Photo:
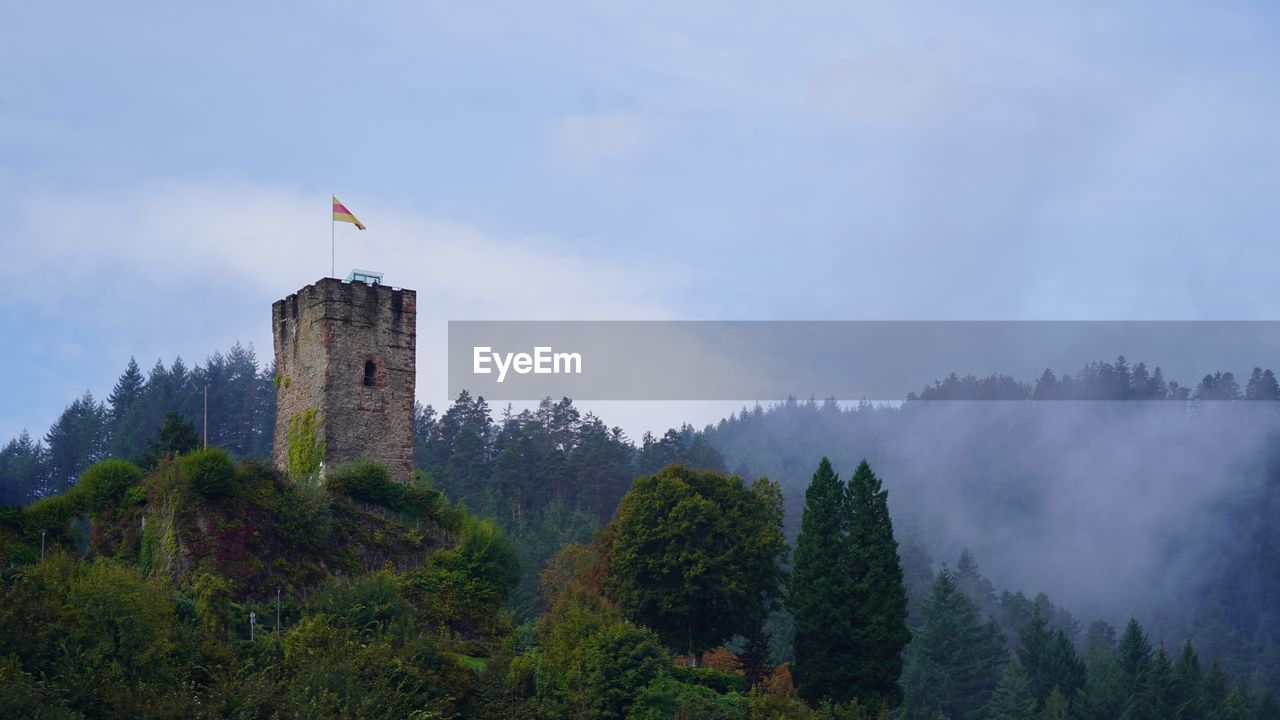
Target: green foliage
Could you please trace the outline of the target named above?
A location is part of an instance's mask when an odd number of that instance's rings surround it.
[[[200,439],[193,424],[177,412],[168,412],[156,433],[147,443],[146,450],[139,455],[138,464],[144,468],[153,469],[163,460],[171,459],[192,452],[200,446]],[[120,438],[121,443],[125,440]]]
[[[987,702],[1000,679],[1008,658],[1003,635],[993,621],[981,622],[975,604],[958,587],[951,572],[944,567],[935,580],[931,594],[924,604],[924,623],[914,636],[908,650],[902,681],[904,692],[904,708],[908,717],[929,717],[938,713],[960,720],[970,717]]]
[[[139,486],[132,486],[126,491],[122,502],[122,507],[135,507],[144,504],[147,498],[147,491],[145,487]]]
[[[470,673],[442,657],[431,635],[413,634],[402,638],[375,632],[370,634],[324,615],[305,617],[284,639],[281,687],[284,693],[280,715],[307,720],[325,720],[329,718],[396,720],[413,717],[432,717],[421,712],[437,712],[439,717],[453,716],[453,699],[450,686],[464,686]]]
[[[123,460],[103,460],[89,467],[81,476],[76,488],[84,494],[86,510],[91,513],[97,513],[109,505],[120,501],[128,490],[143,479],[143,471],[133,464]]]
[[[25,673],[49,679],[43,686],[70,709],[103,718],[183,717],[184,698],[172,691],[184,681],[187,666],[177,658],[181,647],[178,623],[166,589],[143,580],[136,571],[107,560],[82,564],[64,555],[56,555],[27,570],[19,583],[6,587],[0,601],[0,657],[16,657]]]
[[[617,623],[605,627],[582,646],[581,683],[593,716],[604,720],[623,720],[641,691],[663,674],[669,663],[668,657],[650,631],[625,623]]]
[[[326,444],[324,438],[319,436],[319,420],[317,410],[312,408],[296,414],[290,418],[287,439],[287,475],[297,483],[312,479],[317,475],[326,453]]]
[[[997,686],[984,712],[984,717],[990,720],[1029,720],[1035,717],[1037,704],[1026,674],[1018,664],[1011,662]]]
[[[747,689],[745,680],[742,676],[732,673],[707,667],[690,667],[682,665],[677,665],[670,668],[670,673],[673,678],[685,684],[705,687],[719,694],[736,693],[745,693]]]
[[[68,528],[72,519],[83,514],[87,509],[84,494],[73,488],[65,494],[43,498],[35,502],[24,511],[26,525],[38,535],[40,530],[69,532]]]
[[[139,552],[139,570],[144,577],[150,577],[153,572],[158,549],[160,541],[159,534],[155,527],[155,522],[143,529]]]
[[[331,469],[326,474],[326,486],[330,491],[362,501],[382,506],[390,510],[415,518],[430,518],[437,521],[446,529],[455,530],[462,526],[462,515],[451,508],[443,494],[426,484],[403,485],[392,480],[384,467],[367,459],[358,461]]]
[[[627,717],[631,720],[720,720],[747,720],[747,701],[736,693],[727,695],[719,693],[705,687],[679,681],[670,676],[664,676],[649,685],[638,694]]]
[[[515,551],[500,528],[490,520],[485,519],[467,518],[456,549],[471,577],[486,583],[498,591],[504,600],[519,578],[520,570]]]
[[[413,571],[408,578],[410,593],[419,600],[432,622],[442,625],[448,624],[468,631],[493,634],[510,631],[510,620],[503,605],[519,573],[514,551],[498,527],[490,521],[467,518],[457,546],[452,549],[433,552],[424,566]]]
[[[314,482],[301,482],[284,492],[278,513],[277,530],[284,541],[300,549],[313,551],[323,549],[330,540],[334,525],[331,496],[324,489]]]
[[[191,491],[198,496],[211,499],[231,495],[235,488],[236,467],[229,454],[224,449],[211,447],[194,451],[180,459],[179,464],[180,471],[187,480]]]
[[[609,593],[629,617],[655,630],[668,646],[693,653],[713,647],[734,634],[747,634],[760,626],[770,608],[769,599],[778,597],[785,577],[780,565],[788,550],[781,534],[782,500],[776,485],[762,478],[748,487],[740,478],[716,472],[697,472],[673,465],[652,476],[637,479],[605,533]]]
[[[311,614],[330,616],[331,621],[362,631],[388,632],[408,619],[411,609],[408,602],[402,595],[399,580],[393,573],[383,570],[367,576],[355,578],[336,578],[309,598],[306,607]]]
[[[853,650],[840,630],[848,627],[850,604],[853,599],[848,587],[847,547],[847,518],[845,485],[836,474],[828,459],[823,457],[806,492],[806,502],[796,547],[787,603],[795,622],[793,675],[803,697],[814,702],[853,690],[849,680],[860,670],[851,662],[846,662],[843,655]]]
[[[898,681],[902,668],[902,649],[911,637],[906,625],[907,599],[902,570],[887,504],[887,494],[865,460],[859,464],[847,487],[839,479],[827,458],[823,458],[806,494],[806,505],[798,543],[788,603],[796,622],[794,670],[801,696],[811,700],[860,701],[863,705],[896,704],[902,699]]]
[[[1105,648],[1102,644],[1096,644],[1087,651],[1085,660],[1086,672],[1085,686],[1077,693],[1075,700],[1077,715],[1084,720],[1111,720],[1119,718],[1127,697],[1124,676],[1117,661]]]

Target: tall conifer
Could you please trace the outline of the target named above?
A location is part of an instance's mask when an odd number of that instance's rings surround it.
[[[851,676],[856,670],[849,661],[853,649],[848,629],[851,618],[842,599],[846,593],[847,578],[845,574],[846,534],[845,489],[828,459],[823,457],[806,492],[806,502],[796,547],[787,605],[795,619],[793,676],[801,696],[813,702],[828,698],[848,699],[842,696],[850,686]]]

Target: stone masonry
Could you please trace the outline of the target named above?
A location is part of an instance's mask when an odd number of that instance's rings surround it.
[[[274,465],[283,472],[287,468],[290,419],[314,407],[326,445],[325,467],[366,458],[385,465],[394,481],[409,483],[413,469],[413,429],[416,356],[416,291],[326,278],[272,304],[272,328],[277,377],[277,416],[274,431]]]

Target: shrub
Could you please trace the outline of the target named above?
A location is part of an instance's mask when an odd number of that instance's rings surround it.
[[[307,608],[311,615],[327,615],[339,624],[363,631],[378,627],[384,629],[408,620],[412,610],[401,593],[400,583],[392,572],[383,570],[365,577],[353,578],[335,578],[324,588],[316,592],[308,599]]]
[[[99,462],[86,469],[77,483],[77,487],[84,495],[87,510],[92,513],[96,513],[111,504],[119,501],[130,488],[142,480],[143,472],[134,464],[124,460],[113,459]]]
[[[334,468],[326,473],[326,485],[331,491],[362,501],[382,506],[391,510],[418,518],[429,517],[438,521],[448,529],[453,530],[458,528],[458,518],[452,517],[452,511],[442,493],[427,486],[418,485],[408,486],[396,482],[391,479],[385,467],[369,460],[357,460],[356,462]]]
[[[83,493],[69,492],[63,495],[42,498],[27,508],[25,512],[28,530],[38,535],[41,530],[58,531],[66,530],[71,520],[84,512]]]
[[[126,507],[131,507],[141,505],[146,502],[147,496],[146,488],[139,486],[133,486],[128,489],[124,495],[123,504]]]
[[[463,558],[470,575],[488,584],[504,599],[519,580],[520,573],[515,551],[500,528],[490,520],[485,519],[467,518],[457,549]]]
[[[331,535],[333,522],[330,496],[323,489],[312,483],[301,483],[283,494],[278,515],[277,529],[282,539],[292,545],[304,550],[319,550],[327,544]]]
[[[722,695],[706,687],[686,683],[664,676],[643,689],[638,695],[628,715],[628,720],[747,720],[747,710],[745,698],[737,694]],[[781,717],[798,720],[804,716],[786,715]]]
[[[644,689],[663,675],[670,662],[668,657],[651,631],[628,623],[618,623],[607,627],[588,641],[582,649],[582,670],[581,679],[586,695],[586,700],[597,718],[626,718],[632,705]]]
[[[684,665],[674,666],[672,673],[673,677],[687,684],[705,687],[721,694],[733,692],[743,693],[747,690],[745,678],[732,673],[709,667],[692,668]]]
[[[202,497],[211,498],[225,496],[231,494],[235,485],[236,467],[229,454],[221,448],[207,448],[201,450],[197,450],[183,457],[180,461],[180,469],[189,481],[192,492]]]

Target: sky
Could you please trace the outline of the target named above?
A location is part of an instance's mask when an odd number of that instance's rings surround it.
[[[104,398],[131,355],[144,367],[179,356],[190,364],[240,341],[270,356],[269,304],[330,271],[329,195],[336,194],[369,228],[336,227],[337,275],[356,267],[385,271],[387,283],[419,291],[419,400],[447,403],[443,362],[446,322],[453,319],[1278,319],[1280,247],[1275,234],[1280,168],[1280,10],[1266,2],[737,2],[343,3],[8,3],[0,29],[0,339],[0,443],[26,428],[40,436],[67,403],[87,389]],[[724,409],[642,404],[601,408],[602,416],[632,433],[716,417]]]

